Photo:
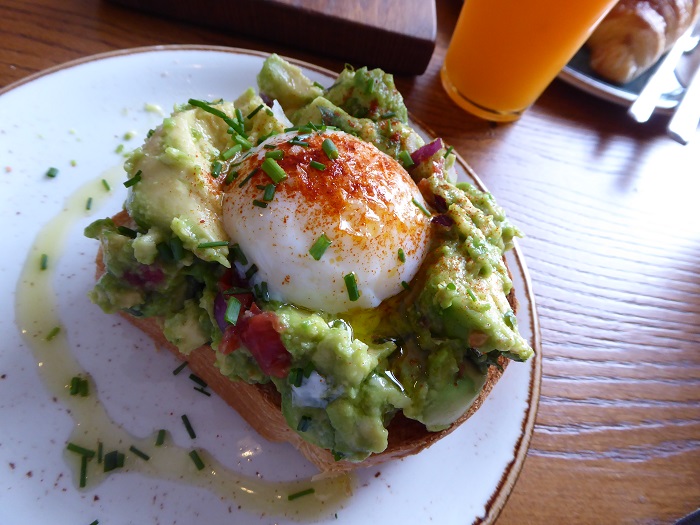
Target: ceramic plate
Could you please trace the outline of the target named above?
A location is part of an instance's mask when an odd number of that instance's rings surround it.
[[[596,75],[589,66],[589,51],[584,47],[578,52],[561,72],[558,78],[586,92],[603,99],[620,105],[627,106],[631,105],[636,99],[651,75],[657,70],[658,63],[636,79],[623,85],[617,85],[609,82]],[[665,82],[662,95],[658,101],[656,112],[663,114],[670,114],[677,105],[684,89],[672,74]]]
[[[150,129],[156,126],[175,104],[191,97],[203,99],[233,98],[252,85],[265,57],[259,53],[240,49],[180,46],[137,49],[90,57],[37,74],[0,92],[0,210],[6,251],[0,259],[0,280],[5,299],[0,305],[0,421],[0,524],[50,523],[57,525],[147,523],[366,523],[369,515],[374,522],[462,524],[494,522],[521,469],[533,428],[541,374],[538,325],[525,264],[517,250],[508,255],[520,300],[519,325],[539,355],[526,364],[511,364],[479,412],[456,431],[421,454],[381,466],[361,469],[346,481],[352,494],[320,504],[316,493],[298,499],[298,507],[255,506],[250,499],[264,485],[293,480],[302,487],[316,472],[291,446],[265,442],[217,397],[200,394],[186,374],[173,375],[177,362],[168,352],[157,352],[146,337],[116,317],[104,314],[85,297],[93,282],[96,242],[82,237],[83,228],[96,218],[113,215],[121,206],[126,194],[120,169],[125,151],[137,147]],[[20,333],[18,305],[33,313],[55,301],[61,332],[72,362],[91,377],[93,387],[88,399],[102,406],[120,434],[118,446],[126,455],[126,464],[99,482],[89,475],[85,489],[78,488],[77,455],[64,450],[69,440],[79,440],[82,429],[73,429],[72,406],[61,400],[45,380],[47,367],[63,365],[52,352],[39,359]],[[130,452],[128,438],[144,444],[159,429],[166,429],[171,452],[182,450],[184,476],[161,474]],[[38,265],[42,251],[50,251],[47,286],[24,288],[19,277],[25,265]],[[333,74],[312,65],[299,63],[312,79],[329,86]],[[198,449],[208,466],[198,472],[184,452]],[[43,239],[46,245],[32,248],[38,234],[53,226],[64,229]],[[197,435],[194,439],[187,433],[180,416],[189,414]],[[243,477],[236,486],[215,484],[227,474]],[[461,177],[477,180],[466,164],[460,159]],[[160,450],[145,444],[154,462]],[[58,168],[57,177],[46,177],[48,167]],[[211,473],[213,461],[220,465],[216,475]],[[36,299],[27,305],[30,290]]]

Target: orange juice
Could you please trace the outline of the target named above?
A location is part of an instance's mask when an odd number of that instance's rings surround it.
[[[601,19],[617,0],[465,0],[441,72],[443,86],[452,99],[464,109],[483,118],[498,121],[516,120],[538,97],[583,44]]]

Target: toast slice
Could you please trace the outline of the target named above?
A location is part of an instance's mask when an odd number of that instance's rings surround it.
[[[190,369],[208,384],[210,388],[241,415],[253,429],[269,441],[289,442],[324,474],[343,473],[359,467],[373,466],[391,459],[400,458],[418,453],[453,431],[479,409],[503,373],[508,361],[502,357],[498,360],[501,367],[489,367],[488,376],[479,395],[466,413],[445,430],[434,432],[428,431],[422,423],[404,417],[400,412],[393,418],[388,427],[389,436],[387,449],[379,454],[374,454],[359,463],[342,460],[336,461],[330,451],[309,443],[288,426],[280,407],[281,398],[273,384],[253,385],[240,381],[233,381],[221,374],[215,364],[215,353],[209,345],[204,345],[185,356],[163,336],[161,319],[155,318],[134,317],[125,312],[121,316],[149,336],[157,345],[170,351],[181,360],[187,362]],[[101,247],[96,257],[96,279],[106,272]],[[113,217],[116,225],[133,226],[127,212],[123,211]],[[507,298],[514,312],[518,306],[512,289]]]

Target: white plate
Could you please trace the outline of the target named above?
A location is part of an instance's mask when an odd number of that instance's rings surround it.
[[[124,157],[114,151],[123,143],[129,149],[138,146],[148,130],[158,124],[163,116],[144,110],[144,104],[157,104],[168,113],[173,104],[192,98],[233,98],[252,85],[264,58],[261,53],[227,48],[173,46],[130,50],[91,57],[48,70],[0,91],[0,214],[6,248],[0,263],[3,302],[0,306],[0,422],[0,524],[49,523],[57,525],[87,523],[284,523],[296,521],[294,516],[274,515],[275,511],[247,512],[248,505],[181,481],[170,481],[137,472],[115,472],[103,483],[80,490],[67,463],[73,459],[64,450],[74,423],[63,403],[55,401],[40,377],[37,361],[15,326],[15,293],[22,267],[37,233],[65,207],[68,197],[91,180],[97,193],[103,176],[112,176]],[[119,209],[127,191],[115,178],[107,200],[80,214],[69,230],[63,254],[50,262],[57,265],[53,281],[60,318],[74,356],[95,381],[97,395],[112,419],[130,434],[141,438],[166,427],[177,446],[201,449],[237,473],[268,481],[302,479],[312,476],[315,470],[291,447],[262,440],[228,407],[216,397],[208,398],[194,391],[186,373],[173,378],[176,360],[166,352],[155,352],[148,339],[113,316],[105,315],[85,297],[92,284],[96,242],[82,237],[82,229],[95,218],[111,215]],[[508,255],[519,295],[521,329],[539,354],[527,364],[511,364],[480,411],[458,430],[417,456],[361,471],[351,480],[353,495],[339,506],[330,506],[315,518],[322,523],[365,523],[369,514],[377,522],[464,524],[495,521],[522,466],[534,423],[541,373],[538,326],[525,264],[517,251]],[[300,64],[313,79],[329,86],[331,73],[308,64]],[[179,418],[184,412],[192,416],[198,435],[194,441],[188,437]],[[44,176],[50,165],[60,169],[56,179]],[[473,177],[465,163],[460,159],[462,177]],[[128,141],[123,137],[128,131],[136,135]],[[34,254],[28,263],[37,264]]]
[[[558,75],[560,79],[588,93],[608,101],[624,106],[630,106],[636,99],[650,77],[657,70],[658,63],[634,80],[622,85],[613,84],[598,76],[589,66],[589,52],[584,46]],[[676,106],[684,90],[673,74],[665,80],[662,94],[657,103],[656,110],[659,114],[670,114]]]

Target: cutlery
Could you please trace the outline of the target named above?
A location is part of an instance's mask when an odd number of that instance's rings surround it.
[[[657,102],[663,91],[664,79],[673,74],[677,64],[683,55],[693,50],[698,44],[700,40],[700,36],[693,35],[693,28],[690,28],[672,47],[661,61],[657,69],[651,76],[635,101],[629,108],[628,113],[636,122],[643,123],[648,121],[653,112],[656,107]]]

